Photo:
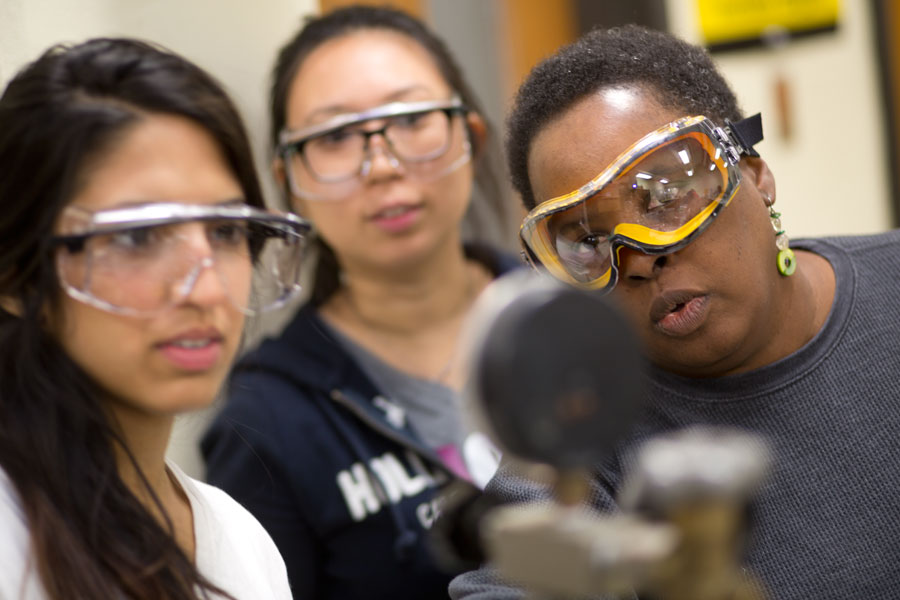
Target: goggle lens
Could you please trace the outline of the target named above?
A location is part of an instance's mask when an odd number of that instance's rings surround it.
[[[739,169],[727,161],[723,145],[714,138],[712,126],[705,119],[691,118],[677,122],[643,138],[589,184],[571,194],[545,202],[527,217],[522,229],[522,237],[533,253],[553,274],[583,286],[593,288],[610,288],[615,285],[617,274],[618,246],[625,246],[652,254],[665,254],[683,247],[716,216],[719,208],[729,202],[740,180]],[[608,182],[601,183],[608,173]]]
[[[58,270],[64,288],[75,298],[111,312],[140,316],[150,315],[167,309],[184,300],[207,270],[214,272],[222,289],[233,305],[246,314],[255,314],[280,306],[298,293],[306,229],[250,218],[212,218],[133,227],[118,227],[110,231],[99,231],[65,238],[57,255]]]

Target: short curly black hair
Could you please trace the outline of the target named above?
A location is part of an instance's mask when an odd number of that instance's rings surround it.
[[[506,148],[512,182],[528,209],[534,208],[536,202],[530,184],[528,169],[528,157],[532,141],[542,128],[581,99],[602,88],[619,85],[637,85],[652,88],[660,105],[681,110],[688,114],[700,114],[721,123],[726,119],[736,121],[742,118],[735,96],[706,51],[666,33],[634,25],[605,29],[594,29],[573,43],[564,47],[535,67],[518,90],[512,110],[506,121]]]

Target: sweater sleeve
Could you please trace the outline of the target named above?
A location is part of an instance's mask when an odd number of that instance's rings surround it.
[[[495,568],[487,564],[477,570],[461,574],[451,581],[449,588],[450,597],[454,600],[516,600],[526,597],[526,592],[510,582],[503,580]],[[550,497],[549,490],[516,474],[513,466],[505,460],[488,485],[485,491],[508,503],[522,503],[548,501]]]
[[[477,570],[461,574],[451,581],[449,588],[449,594],[452,600],[516,600],[535,597],[513,583],[503,579],[494,567],[487,563]],[[504,463],[488,485],[486,491],[509,503],[549,502],[552,497],[548,488],[519,476],[510,464]],[[617,508],[609,487],[598,478],[593,481],[590,502],[592,507],[602,512],[615,512]],[[602,600],[599,596],[593,600]]]
[[[287,459],[271,407],[258,390],[266,390],[267,400],[279,393],[272,381],[259,381],[260,374],[234,380],[227,405],[214,420],[201,442],[201,450],[206,462],[208,483],[223,489],[255,516],[271,536],[284,559],[294,598],[317,598],[317,574],[320,570],[319,560],[322,555],[313,531],[290,484],[283,460]],[[290,393],[296,398],[297,391],[292,389]]]
[[[477,570],[462,574],[452,580],[448,590],[451,600],[518,600],[526,597],[526,592],[503,580],[492,566],[486,565]]]

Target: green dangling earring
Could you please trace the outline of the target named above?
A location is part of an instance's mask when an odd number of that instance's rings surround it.
[[[789,239],[782,227],[781,218],[781,213],[775,211],[771,203],[769,206],[769,215],[775,234],[775,243],[779,251],[777,255],[777,267],[780,274],[785,277],[790,276],[796,271],[796,258],[794,253],[789,246]],[[771,196],[766,193],[766,200],[771,202]]]

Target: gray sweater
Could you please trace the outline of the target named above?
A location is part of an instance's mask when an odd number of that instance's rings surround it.
[[[791,245],[823,255],[834,267],[837,285],[833,307],[824,327],[806,346],[778,362],[749,373],[714,379],[689,379],[662,372],[652,373],[651,410],[632,440],[609,465],[597,466],[592,504],[601,511],[615,510],[614,496],[620,482],[626,448],[648,436],[696,423],[741,426],[765,435],[775,451],[775,465],[754,506],[754,526],[745,564],[766,586],[769,599],[900,599],[900,301],[900,230],[881,235],[798,241]],[[457,577],[450,585],[451,598],[502,599],[524,597],[523,591],[501,583],[489,567]],[[520,502],[548,496],[546,490],[517,478],[502,467],[489,487],[511,502]]]

